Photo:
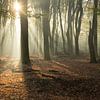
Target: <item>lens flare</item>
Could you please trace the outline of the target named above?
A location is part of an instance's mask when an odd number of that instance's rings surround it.
[[[14,4],[14,10],[17,12],[15,13],[19,13],[19,12],[21,9],[21,5],[16,1]]]

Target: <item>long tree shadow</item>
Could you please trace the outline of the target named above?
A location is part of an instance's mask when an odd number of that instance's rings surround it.
[[[51,76],[53,75],[48,74],[48,72],[41,72],[41,70],[35,70],[31,67],[37,66],[35,65],[24,65],[23,67],[22,65],[23,71],[25,82],[25,84],[28,94],[26,99],[29,100],[70,100],[68,99],[73,100],[99,100],[100,94],[100,80],[97,80],[93,78],[84,78],[84,77],[73,79],[75,78],[70,78],[68,79],[63,77],[63,78],[59,76],[60,77]],[[56,70],[55,73],[53,70],[53,74],[57,74]]]
[[[39,60],[39,62],[36,58],[36,60],[32,60],[32,65],[22,65],[16,66],[16,62],[14,61],[0,62],[0,64],[5,63],[6,63],[4,66],[5,70],[0,73],[0,99],[9,100],[99,100],[100,94],[100,79],[89,77],[74,77],[68,73],[66,74],[61,73],[59,69],[58,71],[52,68],[55,67],[56,69],[56,66],[54,66],[54,61],[53,64],[50,60],[49,62],[43,60]],[[1,69],[4,67],[2,66],[0,68]],[[64,67],[59,65],[59,67]],[[50,68],[52,69],[49,69]]]

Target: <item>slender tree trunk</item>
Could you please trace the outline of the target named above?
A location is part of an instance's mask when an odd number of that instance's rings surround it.
[[[66,35],[67,37],[68,48],[68,52],[71,56],[73,53],[73,40],[72,27],[72,16],[71,18],[72,14],[71,15],[72,11],[72,5],[73,3],[71,2],[75,2],[73,0],[69,0],[68,3],[68,27]]]
[[[43,28],[44,42],[44,59],[46,60],[50,60],[50,56],[49,47],[49,33],[47,32],[50,32],[50,28],[48,18],[47,17],[43,17]]]
[[[52,2],[53,15],[53,25],[51,38],[50,42],[50,46],[52,54],[56,53],[54,51],[54,46],[55,44],[54,39],[56,28],[56,21],[57,15],[56,17],[57,13],[56,15],[57,9],[57,7],[55,6],[57,2],[58,1],[54,0]]]
[[[29,64],[30,63],[29,54],[28,40],[28,25],[27,12],[27,0],[20,0],[22,7],[22,11],[20,12],[21,26],[21,62],[24,64]]]
[[[94,45],[96,57],[98,56],[98,52],[97,47],[98,49],[97,42],[97,10],[98,4],[98,0],[95,0],[94,3],[95,8],[94,15],[94,20],[95,18],[94,24],[95,28],[94,29],[94,34],[95,32],[94,37]]]
[[[58,42],[59,38],[58,31],[58,27],[56,27],[56,31],[55,40],[56,41],[55,44],[55,54],[58,54]],[[57,22],[56,20],[56,26],[60,25],[59,24],[58,19],[58,12],[57,14],[57,20],[56,18]]]
[[[90,57],[90,62],[92,63],[96,63],[97,62],[96,59],[96,46],[94,45],[97,45],[97,40],[96,41],[93,39],[97,39],[97,11],[98,4],[98,0],[94,0],[94,5],[93,14],[93,18],[91,23],[90,21],[90,29],[88,41],[89,41],[89,45]],[[92,22],[92,26],[91,24]]]
[[[97,61],[96,62],[96,57],[95,52],[93,39],[94,35],[93,31],[91,27],[91,21],[90,23],[90,27],[88,39],[89,47],[90,59],[91,64],[92,63],[96,63]]]
[[[75,27],[76,31],[75,40],[75,54],[78,55],[79,55],[79,37],[81,29],[82,17],[83,13],[82,2],[84,0],[78,0],[77,3],[78,8],[77,8],[75,22]]]
[[[50,49],[49,43],[50,33],[50,28],[49,17],[49,13],[50,1],[48,0],[49,1],[45,0],[44,1],[46,5],[42,6],[42,10],[44,15],[43,18],[43,29],[44,43],[44,59],[46,60],[50,60],[50,53],[49,49]]]
[[[60,23],[61,30],[63,42],[63,47],[64,53],[66,53],[65,42],[64,31],[63,30],[62,19],[60,7],[61,5],[60,6],[61,0],[59,0],[58,9],[59,13]]]
[[[79,36],[76,35],[75,38],[75,54],[78,55],[79,55]]]

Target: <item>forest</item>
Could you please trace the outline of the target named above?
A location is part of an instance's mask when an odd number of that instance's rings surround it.
[[[0,100],[99,100],[100,96],[100,22],[100,0],[0,0]]]

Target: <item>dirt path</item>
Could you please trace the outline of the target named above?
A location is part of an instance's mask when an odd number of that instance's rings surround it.
[[[92,64],[88,63],[88,60],[78,59],[69,59],[65,58],[53,60],[49,62],[38,59],[36,59],[32,60],[32,65],[30,66],[25,66],[27,65],[22,66],[18,66],[18,61],[9,59],[5,58],[7,59],[1,59],[0,62],[0,100],[100,100],[99,98],[100,96],[100,64]]]

